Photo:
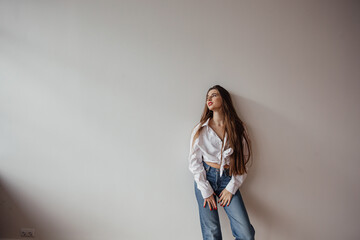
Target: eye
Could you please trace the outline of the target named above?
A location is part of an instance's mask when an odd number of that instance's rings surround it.
[[[216,97],[217,95],[217,93],[214,93],[210,96],[212,97]],[[207,99],[211,98],[210,97],[209,95]]]

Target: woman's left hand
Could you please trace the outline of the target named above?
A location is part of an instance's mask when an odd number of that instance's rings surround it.
[[[225,205],[229,206],[231,200],[233,195],[232,193],[225,189],[219,194],[219,198],[220,196],[218,203],[220,203],[221,206],[225,206]]]

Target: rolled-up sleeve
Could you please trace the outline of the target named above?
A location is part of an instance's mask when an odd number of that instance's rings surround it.
[[[206,177],[206,172],[204,167],[202,163],[202,152],[199,146],[199,138],[195,139],[194,145],[192,144],[193,138],[199,125],[197,126],[196,126],[191,135],[190,146],[190,151],[188,159],[189,163],[189,168],[190,172],[194,175],[194,179],[197,184],[198,189],[200,190],[203,198],[207,198],[211,196],[214,192],[209,182]]]
[[[247,173],[245,173],[241,175],[233,175],[231,179],[228,184],[227,183],[226,190],[227,190],[233,194],[237,193],[236,192],[240,187],[246,178],[247,177]]]

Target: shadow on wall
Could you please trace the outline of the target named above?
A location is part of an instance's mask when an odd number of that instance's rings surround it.
[[[240,189],[244,202],[249,214],[250,220],[257,232],[259,225],[266,226],[269,232],[262,232],[260,229],[261,234],[270,234],[270,232],[282,233],[284,240],[290,236],[295,239],[299,236],[309,239],[313,239],[316,234],[305,228],[308,220],[297,219],[292,210],[281,209],[281,203],[286,203],[286,206],[305,204],[303,214],[309,211],[306,207],[306,203],[301,199],[303,193],[299,192],[297,179],[301,179],[306,170],[300,160],[303,155],[301,151],[305,148],[313,146],[317,144],[312,136],[311,132],[307,132],[300,126],[301,122],[295,122],[273,109],[270,109],[249,99],[246,99],[236,94],[231,93],[236,110],[240,118],[245,122],[252,145],[252,163],[250,171],[244,185]],[[278,144],[272,143],[272,149],[266,149],[267,155],[265,156],[260,154],[266,151],[258,149],[258,143],[262,146],[271,141],[267,136],[276,136]],[[288,172],[291,172],[293,177],[287,179],[277,176],[288,176],[283,173],[283,169],[272,167],[272,162],[280,162],[287,166]],[[255,190],[251,188],[256,180],[261,179],[263,182],[265,178],[270,179],[263,185],[266,189],[263,196],[259,189]],[[278,192],[279,187],[289,190],[275,198],[269,195],[269,191],[273,190]],[[292,152],[293,155],[282,156],[283,152],[282,146],[287,146],[288,154]],[[262,120],[255,122],[247,122],[247,119],[253,119],[257,121],[257,116],[262,116]],[[297,140],[306,143],[304,146],[299,146]],[[266,118],[266,126],[260,125],[264,122],[263,118]],[[250,126],[258,126],[256,130]],[[296,196],[295,200],[299,200],[299,202],[294,202],[294,196]],[[286,188],[287,184],[294,187]],[[304,224],[298,225],[299,221]],[[264,173],[266,176],[259,176]],[[244,112],[248,115],[244,117]],[[290,139],[295,139],[289,143]]]
[[[23,210],[18,203],[20,203],[12,196],[11,192],[2,178],[0,176],[0,239],[11,238],[20,239],[20,229],[30,227],[35,229],[35,225]],[[34,240],[37,238],[33,238]]]

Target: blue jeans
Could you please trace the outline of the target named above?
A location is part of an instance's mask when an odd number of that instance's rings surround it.
[[[250,221],[240,192],[238,189],[237,192],[233,195],[229,206],[225,206],[224,209],[230,221],[232,233],[236,240],[254,240],[255,230]],[[194,182],[195,194],[197,199],[199,211],[202,234],[204,240],[221,240],[222,238],[218,210],[213,209],[212,212],[207,203],[205,208],[203,207],[204,201],[200,191],[197,187],[195,180]],[[220,178],[220,170],[210,166],[203,161],[203,164],[206,171],[207,180],[209,181],[217,197],[214,196],[217,204],[218,197],[221,192],[227,185],[231,178],[228,169],[224,169],[223,175]]]

